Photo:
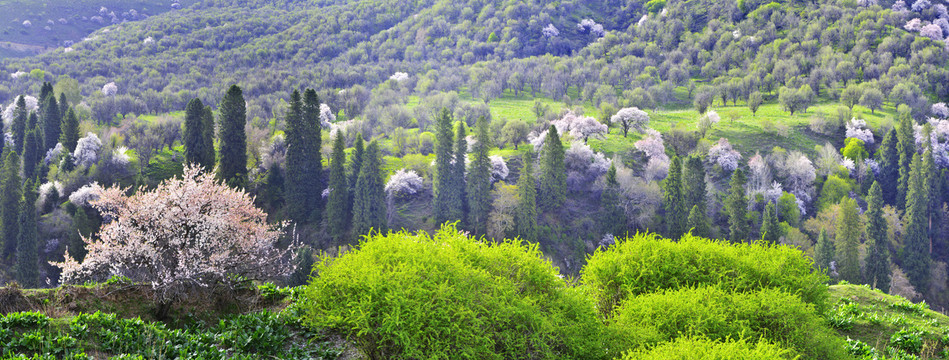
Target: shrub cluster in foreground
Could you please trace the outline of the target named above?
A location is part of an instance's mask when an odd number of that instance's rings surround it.
[[[404,232],[366,236],[356,250],[336,258],[325,258],[316,265],[306,294],[307,322],[312,325],[333,328],[350,337],[370,358],[492,358],[501,359],[572,358],[603,359],[624,357],[628,359],[770,359],[777,358],[846,359],[845,343],[835,336],[821,315],[827,298],[826,277],[814,271],[810,261],[799,251],[786,247],[761,244],[731,244],[686,236],[678,243],[642,233],[592,254],[579,282],[563,279],[535,245],[517,241],[495,242],[473,239],[447,225],[434,235]]]

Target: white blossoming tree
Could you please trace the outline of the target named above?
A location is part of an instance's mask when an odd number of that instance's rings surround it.
[[[114,275],[126,276],[136,282],[151,284],[158,307],[157,317],[164,317],[172,304],[186,296],[201,293],[211,287],[234,284],[240,278],[248,280],[265,279],[287,275],[294,269],[289,257],[296,245],[281,250],[276,244],[284,232],[285,224],[270,225],[266,222],[267,214],[255,206],[251,197],[242,191],[230,188],[214,180],[212,173],[202,173],[201,167],[189,166],[184,169],[183,177],[167,180],[153,190],[142,189],[128,197],[125,190],[117,187],[107,188],[94,185],[90,188],[99,198],[90,202],[107,220],[95,237],[83,238],[88,253],[81,264],[66,253],[64,262],[51,264],[62,269],[62,280],[67,283],[80,283],[87,280],[102,281]]]
[[[610,118],[611,123],[619,124],[623,127],[624,136],[628,136],[628,132],[631,128],[638,132],[642,132],[648,125],[649,121],[649,117],[647,113],[635,107],[630,108],[625,108],[620,110]]]

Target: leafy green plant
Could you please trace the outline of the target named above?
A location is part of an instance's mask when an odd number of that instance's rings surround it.
[[[717,341],[699,337],[700,338],[681,338],[675,341],[661,344],[651,348],[634,351],[625,354],[623,360],[647,360],[686,359],[751,360],[794,359],[793,352],[766,341],[752,342],[729,339]]]
[[[676,242],[651,234],[639,234],[622,240],[605,250],[597,250],[588,260],[581,273],[581,280],[590,290],[602,315],[607,316],[628,297],[668,289],[675,289],[719,284],[723,287],[737,291],[751,291],[768,288],[776,288],[798,296],[806,302],[814,305],[818,312],[823,313],[828,295],[825,275],[813,270],[810,259],[797,249],[786,246],[763,243],[745,244],[733,244],[686,235]]]
[[[713,340],[723,340],[743,337],[751,339],[766,339],[809,359],[835,359],[843,357],[844,344],[833,331],[825,326],[824,321],[816,312],[813,305],[804,302],[796,296],[777,289],[762,289],[758,291],[734,292],[720,285],[696,288],[669,289],[629,298],[615,310],[610,328],[614,346],[633,348],[642,345],[666,342],[685,336],[703,336]]]
[[[305,301],[307,323],[319,327],[330,327],[348,336],[372,359],[395,358],[415,358],[438,359],[472,357],[485,359],[566,358],[605,358],[599,327],[591,301],[578,289],[569,287],[535,245],[518,242],[499,242],[477,241],[446,225],[432,237],[425,233],[411,234],[404,232],[367,236],[357,249],[337,258],[325,258],[318,261]]]
[[[922,332],[911,329],[901,329],[893,334],[890,339],[891,345],[910,354],[918,355],[921,351],[923,347]]]

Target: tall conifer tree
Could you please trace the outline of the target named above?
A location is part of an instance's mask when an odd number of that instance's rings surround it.
[[[927,231],[928,217],[928,204],[926,182],[926,175],[923,170],[923,163],[921,155],[916,153],[913,158],[910,169],[909,178],[907,182],[908,188],[906,203],[906,225],[904,235],[903,266],[907,276],[917,292],[925,294],[929,291],[931,273],[930,244]]]
[[[887,244],[887,223],[883,216],[883,196],[880,184],[876,181],[871,187],[867,198],[868,208],[865,214],[867,218],[866,223],[867,243],[866,274],[865,279],[867,284],[885,292],[889,291],[891,275],[889,265],[889,250]]]
[[[17,278],[19,283],[24,286],[30,288],[36,288],[39,284],[38,255],[38,244],[36,211],[34,207],[37,197],[33,179],[28,179],[24,185],[23,190],[24,197],[19,216],[19,230],[17,249]]]
[[[464,222],[467,220],[468,206],[466,178],[467,155],[467,144],[465,123],[459,122],[456,127],[453,163],[451,164],[450,185],[445,191],[447,191],[448,207],[448,221],[458,221],[462,223],[460,227],[465,228]]]
[[[821,228],[815,248],[815,264],[819,269],[827,271],[829,275],[831,271],[831,263],[834,262],[836,251],[833,243],[827,237],[825,229]]]
[[[346,158],[345,151],[345,146],[342,132],[337,132],[333,144],[333,151],[330,166],[330,170],[329,187],[330,191],[326,208],[327,228],[330,235],[338,241],[342,239],[347,230],[352,214],[352,203],[349,196],[346,172],[345,167]]]
[[[205,106],[200,99],[194,98],[188,102],[185,111],[184,131],[185,159],[188,164],[198,164],[204,167],[205,145],[204,126]]]
[[[599,220],[601,230],[606,234],[612,234],[618,237],[626,235],[627,231],[626,227],[627,221],[624,211],[620,206],[620,191],[616,173],[617,169],[612,163],[606,175],[606,185],[601,195],[601,204]]]
[[[519,197],[515,218],[518,236],[522,239],[533,242],[537,242],[537,211],[536,198],[537,192],[533,174],[533,153],[529,150],[522,155],[524,164],[517,182]]]
[[[668,175],[664,181],[663,190],[663,202],[668,236],[672,239],[679,239],[686,232],[687,218],[688,214],[684,202],[687,199],[683,196],[682,171],[681,161],[678,156],[674,156],[670,165]]]
[[[449,220],[449,199],[451,175],[452,170],[451,163],[453,159],[453,154],[452,149],[453,143],[451,123],[451,115],[447,109],[443,108],[436,118],[435,169],[433,190],[434,194],[433,207],[433,213],[436,225],[437,226]]]
[[[541,160],[539,197],[540,207],[548,211],[552,211],[562,207],[566,198],[566,174],[564,160],[565,153],[563,145],[560,139],[558,131],[554,125],[550,125],[547,134],[542,151]]]
[[[684,198],[685,209],[691,212],[692,207],[698,206],[701,215],[705,216],[706,206],[706,187],[704,165],[701,156],[693,155],[686,159],[683,167],[682,178],[682,194]]]
[[[314,223],[318,223],[323,219],[324,203],[321,193],[326,186],[326,181],[323,170],[321,149],[322,145],[322,129],[320,117],[320,101],[315,89],[305,89],[303,96],[303,121],[306,132],[306,173],[308,178],[303,184],[303,189],[306,195],[307,207],[309,214],[309,220]]]
[[[20,168],[20,158],[15,151],[7,151],[4,157],[2,172],[0,172],[0,231],[2,231],[3,241],[3,258],[7,258],[12,255],[17,243],[17,239],[19,235],[19,218],[22,181],[19,174]]]
[[[41,131],[43,135],[40,150],[44,155],[48,149],[55,147],[59,140],[61,131],[62,122],[63,118],[55,96],[50,95],[44,100],[42,112],[43,118],[41,119],[42,125]]]
[[[80,138],[79,129],[79,123],[78,118],[73,108],[69,107],[66,112],[61,125],[60,137],[60,141],[67,152],[74,152]]]
[[[856,284],[862,283],[859,260],[859,251],[860,237],[862,230],[858,211],[856,201],[848,197],[843,197],[840,203],[840,213],[837,218],[835,231],[836,237],[835,243],[836,247],[838,264],[837,268],[841,279]]]
[[[22,154],[24,140],[28,118],[30,114],[26,107],[25,96],[20,96],[17,101],[15,111],[15,116],[11,126],[11,130],[13,138],[15,151],[19,154]]]
[[[486,117],[480,117],[476,125],[476,135],[477,143],[474,150],[474,158],[471,164],[471,170],[467,178],[467,192],[469,209],[468,224],[473,234],[478,235],[485,235],[487,231],[487,221],[491,208],[491,162],[489,158],[490,138]]]
[[[898,128],[897,129],[897,151],[899,155],[898,171],[899,173],[897,186],[896,205],[898,209],[905,209],[908,194],[911,162],[916,151],[915,144],[915,133],[912,125],[913,121],[911,117],[907,114],[901,114]]]
[[[712,236],[708,219],[704,210],[700,209],[698,205],[694,205],[691,209],[689,213],[687,226],[690,230],[692,235],[705,238],[709,238]]]
[[[246,126],[246,105],[241,88],[236,85],[232,85],[222,100],[220,107],[221,117],[220,146],[220,163],[218,167],[217,179],[223,181],[230,187],[241,188],[247,187],[247,162],[245,124]]]
[[[350,164],[350,174],[347,182],[350,189],[350,196],[349,194],[350,201],[355,198],[356,184],[362,165],[364,157],[365,149],[364,141],[361,133],[357,133],[354,143]]]
[[[747,179],[744,173],[741,169],[736,169],[732,175],[730,182],[730,191],[725,201],[725,210],[728,215],[729,231],[729,239],[733,242],[740,242],[746,240],[749,232],[749,228],[747,216],[747,202],[745,194],[745,186]]]
[[[370,230],[381,233],[387,231],[386,212],[386,205],[384,189],[384,181],[381,174],[381,156],[377,142],[372,140],[366,149],[356,186],[356,192],[353,209],[353,223],[354,231],[359,235],[369,234]]]
[[[42,155],[40,154],[41,140],[37,129],[32,129],[27,132],[24,142],[23,161],[23,175],[25,179],[33,179],[36,175],[36,169]]]

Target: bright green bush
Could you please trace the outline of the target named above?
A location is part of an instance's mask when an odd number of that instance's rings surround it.
[[[675,289],[720,284],[723,288],[741,291],[775,288],[797,295],[806,302],[814,305],[819,313],[823,313],[828,293],[826,276],[813,270],[810,260],[799,250],[786,246],[763,243],[747,244],[733,244],[685,235],[678,243],[652,234],[638,234],[631,238],[623,239],[605,250],[597,250],[588,260],[587,264],[581,272],[581,281],[590,291],[601,314],[608,317],[614,309],[628,297],[668,289]]]
[[[645,349],[628,353],[624,356],[623,360],[757,360],[794,359],[791,352],[776,345],[763,341],[753,343],[742,340],[735,340],[715,341],[703,338],[681,338],[673,342],[664,343],[649,349]]]
[[[425,359],[467,358],[490,359],[510,359],[603,358],[601,332],[591,300],[578,289],[569,287],[536,246],[518,242],[499,242],[478,241],[461,234],[449,225],[432,236],[422,232],[415,234],[403,232],[365,237],[356,250],[336,258],[324,258],[315,266],[313,279],[306,292],[307,321],[313,325],[333,328],[347,335],[372,359],[408,358]]]
[[[746,292],[732,292],[716,286],[695,288],[671,289],[629,298],[617,308],[609,326],[618,343],[632,341],[627,346],[668,342],[684,336],[702,336],[712,340],[723,340],[743,337],[751,339],[763,338],[781,345],[808,359],[846,359],[845,344],[834,332],[824,324],[824,320],[815,312],[813,305],[804,302],[798,297],[777,289],[764,289]]]

